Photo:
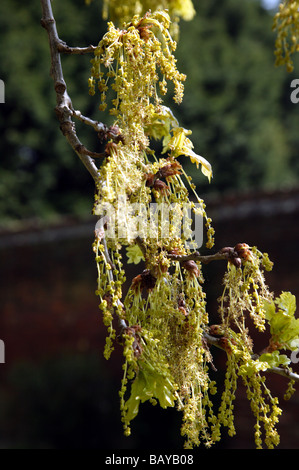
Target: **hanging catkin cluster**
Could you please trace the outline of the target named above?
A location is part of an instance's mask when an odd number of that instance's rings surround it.
[[[181,18],[186,21],[192,20],[195,14],[195,10],[193,5],[192,0],[122,0],[121,2],[118,0],[103,0],[103,4],[102,15],[104,20],[111,19],[117,26],[122,27],[124,23],[128,23],[136,14],[140,17],[144,16],[149,11],[155,12],[156,11],[162,11],[167,10],[171,19],[170,29],[173,37],[178,38],[179,34],[179,22]],[[85,4],[90,4],[92,0],[85,0]]]
[[[294,68],[292,57],[294,53],[299,51],[299,0],[285,0],[279,5],[279,9],[274,18],[273,29],[277,31],[277,38],[275,44],[276,66],[285,65],[288,72],[292,72]]]
[[[265,282],[264,271],[273,268],[267,255],[243,243],[222,249],[222,255],[227,255],[227,270],[223,280],[223,293],[219,299],[219,324],[211,326],[204,288],[204,274],[201,261],[191,257],[198,248],[192,227],[194,220],[201,220],[205,229],[204,242],[206,248],[213,248],[214,232],[203,201],[197,194],[195,186],[184,170],[184,158],[189,157],[208,179],[212,178],[212,168],[207,160],[194,152],[189,130],[183,128],[162,100],[171,83],[175,102],[181,104],[186,76],[178,71],[174,54],[177,45],[170,34],[171,20],[168,12],[161,10],[144,13],[147,2],[128,1],[124,2],[105,1],[106,11],[124,19],[139,5],[142,16],[136,15],[119,28],[109,21],[107,32],[98,45],[92,63],[89,90],[91,95],[100,94],[99,110],[108,108],[115,121],[110,129],[115,136],[106,143],[104,161],[100,169],[94,211],[99,217],[94,244],[98,275],[99,306],[108,332],[104,354],[109,359],[118,335],[123,346],[124,362],[120,398],[122,418],[125,434],[130,435],[130,423],[137,416],[141,402],[149,401],[164,408],[176,406],[182,413],[181,433],[187,449],[203,443],[208,447],[220,440],[222,429],[226,428],[230,436],[234,436],[234,404],[238,380],[242,380],[247,389],[247,395],[256,418],[255,441],[258,448],[264,445],[271,448],[280,442],[276,427],[281,410],[265,384],[262,372],[273,366],[288,365],[288,357],[280,354],[280,349],[292,350],[298,346],[299,327],[294,316],[295,311],[291,294],[285,292],[281,301],[274,299]],[[214,366],[207,339],[213,337],[227,354],[227,369],[224,383],[217,393],[217,384],[209,376]],[[268,323],[273,331],[268,350],[260,357],[255,357],[248,327],[249,320],[262,333]],[[152,11],[158,4],[191,17],[191,3],[187,1],[169,1],[151,2]],[[288,341],[283,341],[276,326],[282,314],[290,316],[284,332],[289,331]],[[126,279],[126,263],[137,264],[141,271],[132,279]],[[219,406],[215,407],[212,397],[218,393]]]

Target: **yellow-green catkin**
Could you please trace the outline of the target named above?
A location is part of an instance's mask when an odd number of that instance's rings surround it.
[[[292,72],[294,68],[292,57],[294,53],[299,51],[299,42],[298,44],[299,36],[299,0],[284,0],[279,4],[279,9],[274,18],[273,29],[278,32],[275,44],[276,66],[285,65],[288,72]]]

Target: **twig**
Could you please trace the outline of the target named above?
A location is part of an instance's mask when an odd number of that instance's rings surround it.
[[[264,372],[268,372],[277,374],[295,381],[295,382],[299,382],[299,374],[295,373],[290,370],[286,368],[274,367],[268,369]]]
[[[190,254],[186,255],[184,255],[168,254],[167,257],[172,260],[182,262],[190,260],[199,261],[205,264],[207,264],[213,261],[218,260],[227,260],[229,259],[229,255],[228,253],[224,253],[218,252],[214,254],[210,255],[200,255],[200,253],[196,251]]]
[[[222,252],[221,250],[216,253],[211,255],[201,255],[197,250],[187,255],[169,254],[166,255],[170,260],[182,262],[191,260],[198,261],[203,262],[201,263],[207,264],[213,261],[220,260],[227,260],[231,259],[231,252]],[[139,246],[144,256],[145,256],[146,252],[146,248],[142,239],[140,236],[137,236],[135,241]]]
[[[93,127],[96,132],[106,133],[108,130],[109,129],[108,126],[100,122],[96,121],[93,120],[86,116],[82,115],[81,111],[77,110],[73,110],[73,116],[85,124],[89,125],[89,126]]]
[[[54,18],[51,4],[51,0],[41,0],[42,14],[41,24],[46,30],[48,34],[51,58],[51,73],[54,83],[54,87],[56,94],[56,106],[55,111],[60,124],[60,128],[63,134],[69,143],[89,172],[96,183],[98,179],[98,170],[91,156],[101,156],[101,154],[97,154],[94,152],[90,152],[80,141],[76,133],[75,126],[71,118],[73,114],[73,108],[71,100],[67,92],[67,88],[62,69],[60,53],[61,45],[63,44],[58,35],[56,27],[56,23]]]
[[[94,52],[96,48],[96,46],[90,45],[86,47],[74,47],[68,46],[65,42],[60,39],[59,38],[56,44],[56,45],[58,52],[68,54],[74,54],[81,55]]]

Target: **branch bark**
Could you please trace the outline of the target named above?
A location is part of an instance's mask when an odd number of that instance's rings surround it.
[[[230,258],[229,253],[224,253],[220,252],[220,251],[214,254],[210,255],[200,255],[200,253],[196,251],[188,255],[182,255],[170,254],[169,253],[168,258],[172,260],[182,262],[191,260],[198,261],[203,262],[201,263],[207,264],[213,261],[220,260],[227,260]]]
[[[96,121],[93,120],[86,116],[82,115],[81,111],[77,110],[73,110],[73,116],[85,124],[90,126],[93,127],[96,132],[103,133],[103,134],[108,132],[108,126],[100,122]]]
[[[56,45],[57,49],[60,53],[70,54],[83,55],[89,53],[94,52],[96,48],[96,46],[90,45],[86,47],[74,47],[68,46],[65,42],[60,39],[59,39]]]
[[[167,258],[168,258],[174,261],[183,262],[191,260],[198,261],[202,262],[203,264],[207,264],[213,261],[222,260],[229,260],[233,259],[232,256],[232,251],[223,251],[221,250],[216,253],[209,255],[201,255],[197,250],[187,255],[167,254]],[[139,246],[144,256],[146,255],[146,248],[142,239],[140,236],[137,236],[135,240]],[[233,251],[233,248],[229,249]]]
[[[59,38],[53,13],[51,4],[51,0],[41,0],[42,14],[41,24],[46,30],[48,34],[51,59],[51,69],[50,74],[53,78],[56,95],[56,106],[55,111],[60,124],[60,129],[70,145],[78,156],[96,183],[98,179],[98,169],[91,157],[102,156],[102,154],[98,154],[89,151],[80,141],[76,133],[75,125],[72,120],[72,116],[74,112],[71,100],[67,92],[67,88],[63,73],[60,54],[61,52],[78,53],[86,53],[87,48],[70,48],[63,43]]]

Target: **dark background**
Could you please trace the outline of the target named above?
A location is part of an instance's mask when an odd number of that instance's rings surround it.
[[[96,270],[91,247],[95,222],[91,215],[94,191],[93,182],[60,133],[54,112],[55,97],[49,71],[50,64],[47,34],[40,26],[41,10],[38,2],[25,3],[20,0],[2,0],[0,6],[0,77],[6,84],[6,103],[0,105],[0,301],[0,337],[5,343],[6,362],[0,365],[0,448],[136,449],[180,449],[183,444],[179,434],[181,413],[144,404],[132,425],[132,437],[124,438],[120,420],[118,392],[122,375],[121,349],[117,347],[108,363],[102,356],[105,333],[95,295]],[[275,263],[273,272],[267,275],[268,285],[278,295],[286,289],[298,296],[298,220],[299,204],[298,181],[298,107],[290,102],[290,84],[298,68],[291,74],[274,67],[274,35],[271,29],[273,13],[265,10],[254,0],[203,0],[195,4],[197,15],[191,23],[181,22],[181,34],[177,53],[179,69],[188,74],[184,103],[176,109],[168,98],[183,127],[192,129],[195,151],[209,160],[213,167],[214,178],[210,186],[191,163],[184,167],[194,178],[199,194],[206,200],[208,214],[212,216],[216,233],[216,249],[244,241],[267,252]],[[107,26],[101,19],[101,5],[95,1],[87,8],[82,0],[52,1],[60,37],[69,44],[80,46],[98,43]],[[89,56],[62,57],[65,75],[74,106],[85,114],[109,123],[109,117],[97,112],[98,100],[88,96]],[[288,403],[282,400],[288,381],[278,376],[270,376],[268,385],[279,398],[284,412],[280,420],[281,448],[299,448],[298,393]],[[253,449],[253,418],[241,385],[236,404],[236,438],[224,438],[215,448]],[[215,300],[221,291],[221,279],[225,266],[205,266],[205,284],[211,321],[217,318]],[[88,147],[97,149],[99,142],[93,132],[78,124],[78,136]],[[223,377],[225,356],[221,352],[213,351],[219,382]],[[254,339],[257,351],[264,348],[263,339],[258,336]]]

